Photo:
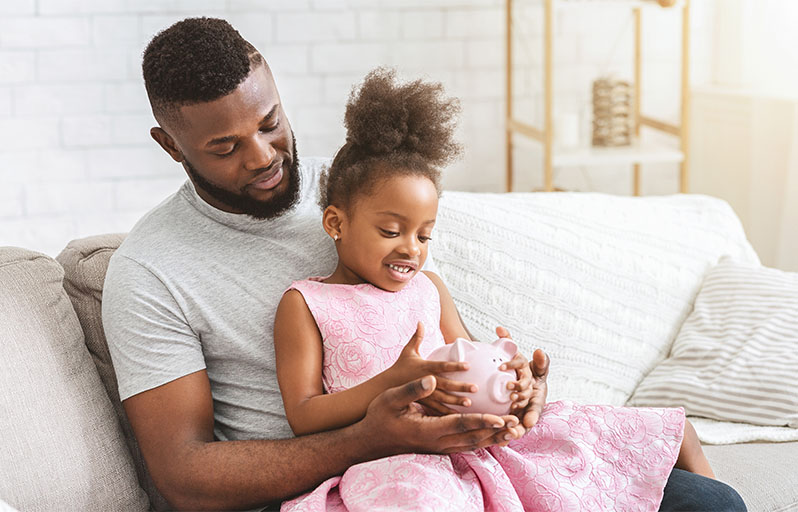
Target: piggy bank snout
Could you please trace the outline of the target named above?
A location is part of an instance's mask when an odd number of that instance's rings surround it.
[[[467,393],[462,395],[469,398],[473,404],[469,407],[463,407],[453,403],[450,408],[463,412],[486,413],[500,415],[509,414],[511,402],[510,396],[512,391],[506,388],[508,383],[516,380],[516,374],[514,370],[499,370],[500,365],[510,360],[517,350],[516,346],[511,340],[501,339],[493,343],[476,343],[458,338],[455,342],[435,349],[426,357],[430,360],[467,362],[470,366],[469,370],[454,372],[449,377],[453,379],[477,385],[478,389],[476,393]]]
[[[510,396],[512,392],[507,386],[509,382],[514,382],[514,377],[505,372],[501,372],[491,376],[488,380],[487,386],[489,394],[492,400],[498,403],[509,403],[511,400]]]

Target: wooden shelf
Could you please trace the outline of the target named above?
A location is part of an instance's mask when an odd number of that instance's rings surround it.
[[[635,144],[624,147],[589,147],[561,150],[555,148],[552,161],[553,167],[621,165],[657,163],[681,163],[684,159],[684,153],[678,149],[659,146],[651,144]]]
[[[628,9],[643,8],[660,8],[667,9],[683,7],[686,0],[677,0],[673,6],[665,7],[660,6],[656,1],[638,0],[554,0],[553,4],[556,9],[589,8],[594,7],[608,8],[616,7]],[[538,0],[533,4],[542,6],[544,0]]]
[[[543,162],[544,190],[550,191],[556,189],[553,180],[553,168],[575,166],[633,165],[633,190],[635,195],[640,195],[641,165],[649,163],[674,163],[679,165],[679,192],[687,193],[689,162],[689,46],[689,12],[690,0],[678,0],[671,6],[661,7],[658,2],[645,0],[534,0],[533,4],[543,7],[541,19],[543,27],[543,112],[542,127],[534,126],[517,117],[513,109],[513,63],[512,54],[513,0],[505,0],[506,40],[506,138],[507,190],[511,192],[513,181],[513,151],[514,139],[526,140],[542,146]],[[622,147],[583,147],[570,150],[557,149],[553,135],[553,109],[555,92],[553,79],[554,11],[562,9],[582,9],[592,7],[621,7],[632,10],[634,15],[634,135],[639,139],[642,127],[650,128],[673,137],[679,146],[671,147],[644,142]],[[652,8],[661,9],[679,9],[682,15],[681,46],[681,95],[680,118],[677,124],[668,123],[643,115],[640,103],[642,75],[642,11]]]

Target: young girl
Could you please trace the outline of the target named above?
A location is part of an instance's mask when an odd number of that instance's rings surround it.
[[[444,283],[434,273],[422,270],[436,217],[440,190],[440,170],[460,149],[451,139],[457,103],[442,98],[442,87],[417,81],[400,86],[391,72],[376,70],[367,76],[360,90],[350,98],[346,112],[347,140],[322,178],[323,225],[335,243],[340,261],[332,275],[293,283],[279,305],[274,326],[278,377],[288,421],[297,435],[341,427],[362,419],[371,400],[384,390],[423,376],[463,369],[465,363],[425,361],[424,356],[440,345],[468,336]],[[411,454],[390,457],[352,466],[341,476],[330,479],[313,491],[283,504],[283,510],[368,510],[383,509],[436,510],[657,510],[672,466],[714,476],[682,409],[627,408],[555,402],[547,405],[537,424],[524,436],[504,445],[449,455]],[[477,391],[471,384],[451,381],[437,375],[438,391],[423,402],[429,411],[449,412],[448,404],[469,404],[469,400],[450,391]],[[513,383],[516,410],[523,407],[529,396],[528,379]]]

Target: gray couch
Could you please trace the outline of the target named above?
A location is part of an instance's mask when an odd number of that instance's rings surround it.
[[[0,511],[16,508],[22,511],[55,510],[163,510],[168,508],[151,483],[120,403],[100,318],[102,287],[108,260],[124,236],[105,235],[72,241],[56,259],[26,249],[0,247],[0,433]],[[738,489],[751,511],[777,511],[798,510],[798,442],[775,444],[764,443],[705,447],[718,477]]]

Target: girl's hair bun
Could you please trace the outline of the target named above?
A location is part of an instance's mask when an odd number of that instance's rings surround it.
[[[323,209],[332,204],[341,207],[351,207],[353,198],[370,190],[378,183],[397,175],[416,175],[429,178],[440,194],[441,189],[440,178],[441,168],[458,156],[460,149],[453,136],[460,105],[456,99],[446,97],[441,84],[417,80],[406,83],[398,83],[395,71],[379,67],[368,74],[359,88],[353,89],[346,107],[344,123],[347,129],[347,140],[337,153],[329,169],[320,175],[320,194],[319,203]]]
[[[368,73],[359,89],[352,90],[347,106],[344,120],[347,130],[347,143],[357,147],[357,153],[374,157],[395,152],[418,155],[432,165],[439,166],[446,164],[459,152],[459,147],[453,140],[454,125],[460,107],[456,99],[445,98],[442,84],[418,80],[398,85],[395,71],[385,68],[378,68]]]

